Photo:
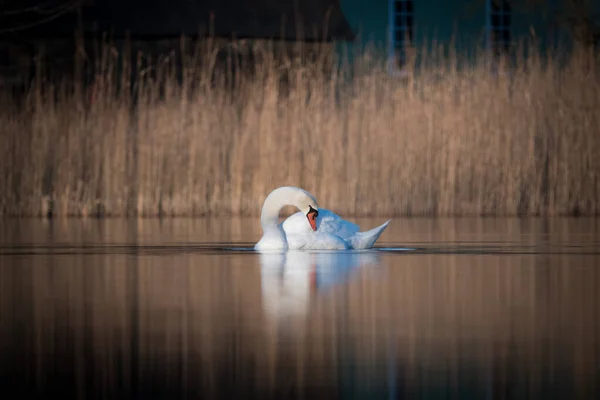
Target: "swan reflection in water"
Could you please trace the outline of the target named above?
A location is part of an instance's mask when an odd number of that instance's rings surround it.
[[[263,307],[266,315],[275,317],[298,316],[306,313],[310,298],[314,294],[328,290],[333,286],[345,282],[359,267],[375,267],[380,264],[378,250],[349,251],[294,251],[260,254]]]

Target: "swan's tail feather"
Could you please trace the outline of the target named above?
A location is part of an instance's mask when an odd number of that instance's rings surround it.
[[[350,238],[351,245],[353,249],[364,249],[371,248],[386,228],[391,220],[388,220],[383,224],[379,226],[368,231],[362,232],[358,232]]]

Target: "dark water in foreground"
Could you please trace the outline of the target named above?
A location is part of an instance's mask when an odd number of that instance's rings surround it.
[[[313,253],[261,256],[249,250],[260,234],[257,220],[181,220],[99,221],[72,221],[4,220],[0,226],[0,395],[2,399],[43,398],[182,398],[195,399],[228,398],[429,399],[452,398],[477,399],[526,398],[592,399],[600,395],[600,223],[596,220],[574,219],[541,220],[489,219],[431,220],[423,219],[394,219],[374,250],[362,252]],[[357,221],[366,229],[384,221],[378,219]]]

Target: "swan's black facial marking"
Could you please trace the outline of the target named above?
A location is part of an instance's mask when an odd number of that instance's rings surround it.
[[[307,216],[312,213],[314,213],[314,216],[315,218],[318,217],[318,210],[315,210],[310,204],[309,206],[309,211],[307,212]]]

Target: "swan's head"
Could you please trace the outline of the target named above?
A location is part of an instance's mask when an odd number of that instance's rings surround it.
[[[302,213],[305,214],[312,229],[315,231],[317,230],[316,220],[318,216],[318,204],[315,197],[311,194],[304,190],[300,189],[297,192],[295,200],[295,204]]]

